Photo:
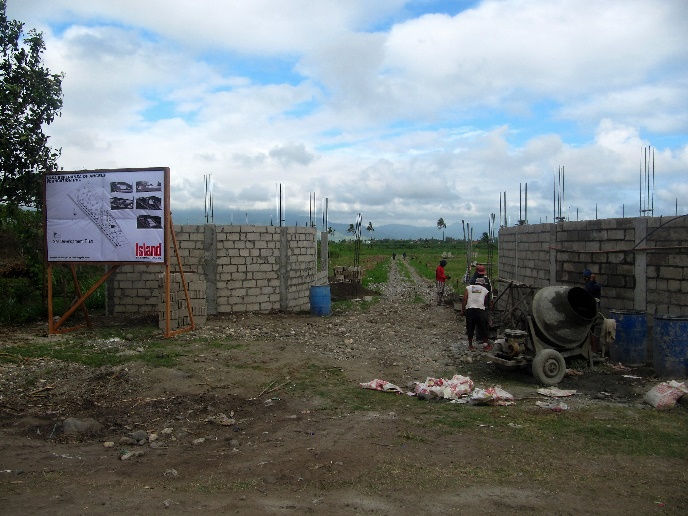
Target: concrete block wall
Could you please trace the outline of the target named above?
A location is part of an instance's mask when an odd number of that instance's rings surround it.
[[[499,277],[539,288],[549,285],[582,285],[582,270],[588,268],[597,274],[598,281],[603,285],[602,310],[619,309],[643,310],[652,315],[688,316],[688,216],[672,217],[608,219],[518,226],[499,229]]]
[[[186,296],[180,274],[173,272],[170,276],[170,331],[189,326],[191,321],[189,316]],[[207,321],[206,293],[206,283],[202,275],[190,273],[185,273],[184,275],[195,327],[202,327]],[[158,313],[159,329],[166,330],[166,308],[164,274],[159,274],[158,290],[159,294],[158,305]]]
[[[159,265],[142,265],[138,266],[128,265],[122,265],[113,275],[108,283],[108,288],[112,287],[113,293],[111,297],[112,301],[111,313],[118,315],[144,315],[157,313],[160,294],[159,289],[159,278],[164,272],[164,267]]]
[[[224,313],[254,311],[267,312],[275,310],[294,311],[309,310],[310,285],[326,283],[327,272],[319,270],[317,262],[316,233],[314,228],[300,227],[186,225],[174,225],[179,252],[185,273],[197,275],[205,281],[205,300],[208,315]],[[114,314],[157,313],[158,288],[158,275],[165,270],[161,265],[127,265],[120,267],[112,282]],[[176,258],[170,241],[170,258],[173,270],[177,269]]]
[[[288,246],[287,264],[288,268],[287,276],[288,280],[286,302],[282,302],[285,310],[290,311],[310,310],[310,287],[316,283],[317,257],[315,234],[314,230],[307,228],[289,227],[286,232],[286,238]],[[284,230],[281,235],[284,239]]]
[[[644,241],[640,240],[636,254],[646,270],[647,311],[652,314],[676,316],[688,316],[688,215],[679,220],[670,223],[672,217],[645,219],[648,227],[639,229],[646,235]]]
[[[220,313],[254,311],[268,311],[280,309],[280,227],[239,226],[216,226],[215,231],[215,240],[217,261],[216,282],[216,308],[212,313]]]

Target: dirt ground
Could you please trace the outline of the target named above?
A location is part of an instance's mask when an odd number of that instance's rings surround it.
[[[470,514],[536,513],[541,514],[679,514],[688,512],[688,460],[681,457],[608,447],[604,429],[624,424],[621,440],[647,419],[662,425],[685,425],[688,412],[681,404],[669,415],[654,416],[655,410],[642,403],[642,396],[656,382],[649,370],[619,371],[602,365],[565,378],[560,387],[579,391],[565,401],[569,408],[561,414],[535,406],[538,386],[528,372],[498,372],[482,354],[467,352],[462,320],[451,306],[435,306],[431,284],[417,277],[403,280],[394,261],[378,302],[366,298],[353,303],[353,307],[321,319],[305,314],[244,314],[211,319],[206,326],[168,342],[176,361],[171,367],[155,367],[137,359],[114,366],[91,367],[74,362],[37,358],[0,362],[0,512],[7,514],[144,514],[200,512],[248,514],[415,514],[439,511]],[[446,378],[458,373],[470,377],[480,388],[499,384],[518,399],[513,407],[459,405],[361,389],[358,384],[380,377],[405,389],[429,376]],[[145,331],[129,323],[107,321],[122,337],[95,337],[84,346],[94,350],[113,349],[121,356],[135,357],[149,346]],[[12,346],[59,345],[71,336],[46,337],[44,324],[18,330],[1,330],[0,353]],[[578,438],[571,430],[583,417],[592,432]]]

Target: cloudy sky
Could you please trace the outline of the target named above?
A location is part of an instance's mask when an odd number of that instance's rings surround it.
[[[376,225],[403,223],[434,227],[440,216],[449,224],[465,219],[479,225],[499,209],[500,193],[506,191],[510,224],[518,219],[519,183],[528,183],[529,222],[552,220],[553,177],[562,165],[566,171],[565,213],[577,218],[609,217],[638,214],[641,150],[650,144],[655,150],[655,214],[673,215],[677,198],[679,212],[688,212],[688,3],[684,0],[455,0],[8,0],[7,15],[43,32],[47,47],[43,60],[53,72],[64,72],[62,117],[47,128],[53,146],[62,148],[60,164],[64,169],[170,166],[172,209],[196,208],[203,214],[204,174],[213,174],[215,207],[241,210],[275,207],[275,184],[284,184],[287,210],[308,210],[309,191],[330,199],[330,221],[351,223],[359,211]]]

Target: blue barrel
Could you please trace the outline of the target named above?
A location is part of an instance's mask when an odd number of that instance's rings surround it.
[[[331,311],[331,294],[329,285],[322,286],[310,286],[310,311],[312,315],[321,316],[329,315]]]
[[[646,339],[647,335],[647,320],[645,311],[625,310],[610,310],[611,317],[616,321],[616,331],[614,343],[610,344],[609,355],[611,362],[617,362],[631,366],[640,366],[645,365],[647,349]]]
[[[653,365],[657,376],[683,378],[688,377],[688,317],[655,316],[654,321],[653,344]]]

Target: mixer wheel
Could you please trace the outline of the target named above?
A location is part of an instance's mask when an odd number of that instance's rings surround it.
[[[566,369],[566,364],[564,358],[560,353],[553,349],[547,348],[537,353],[532,362],[532,372],[534,377],[541,383],[545,385],[555,385],[561,382],[565,375]]]

